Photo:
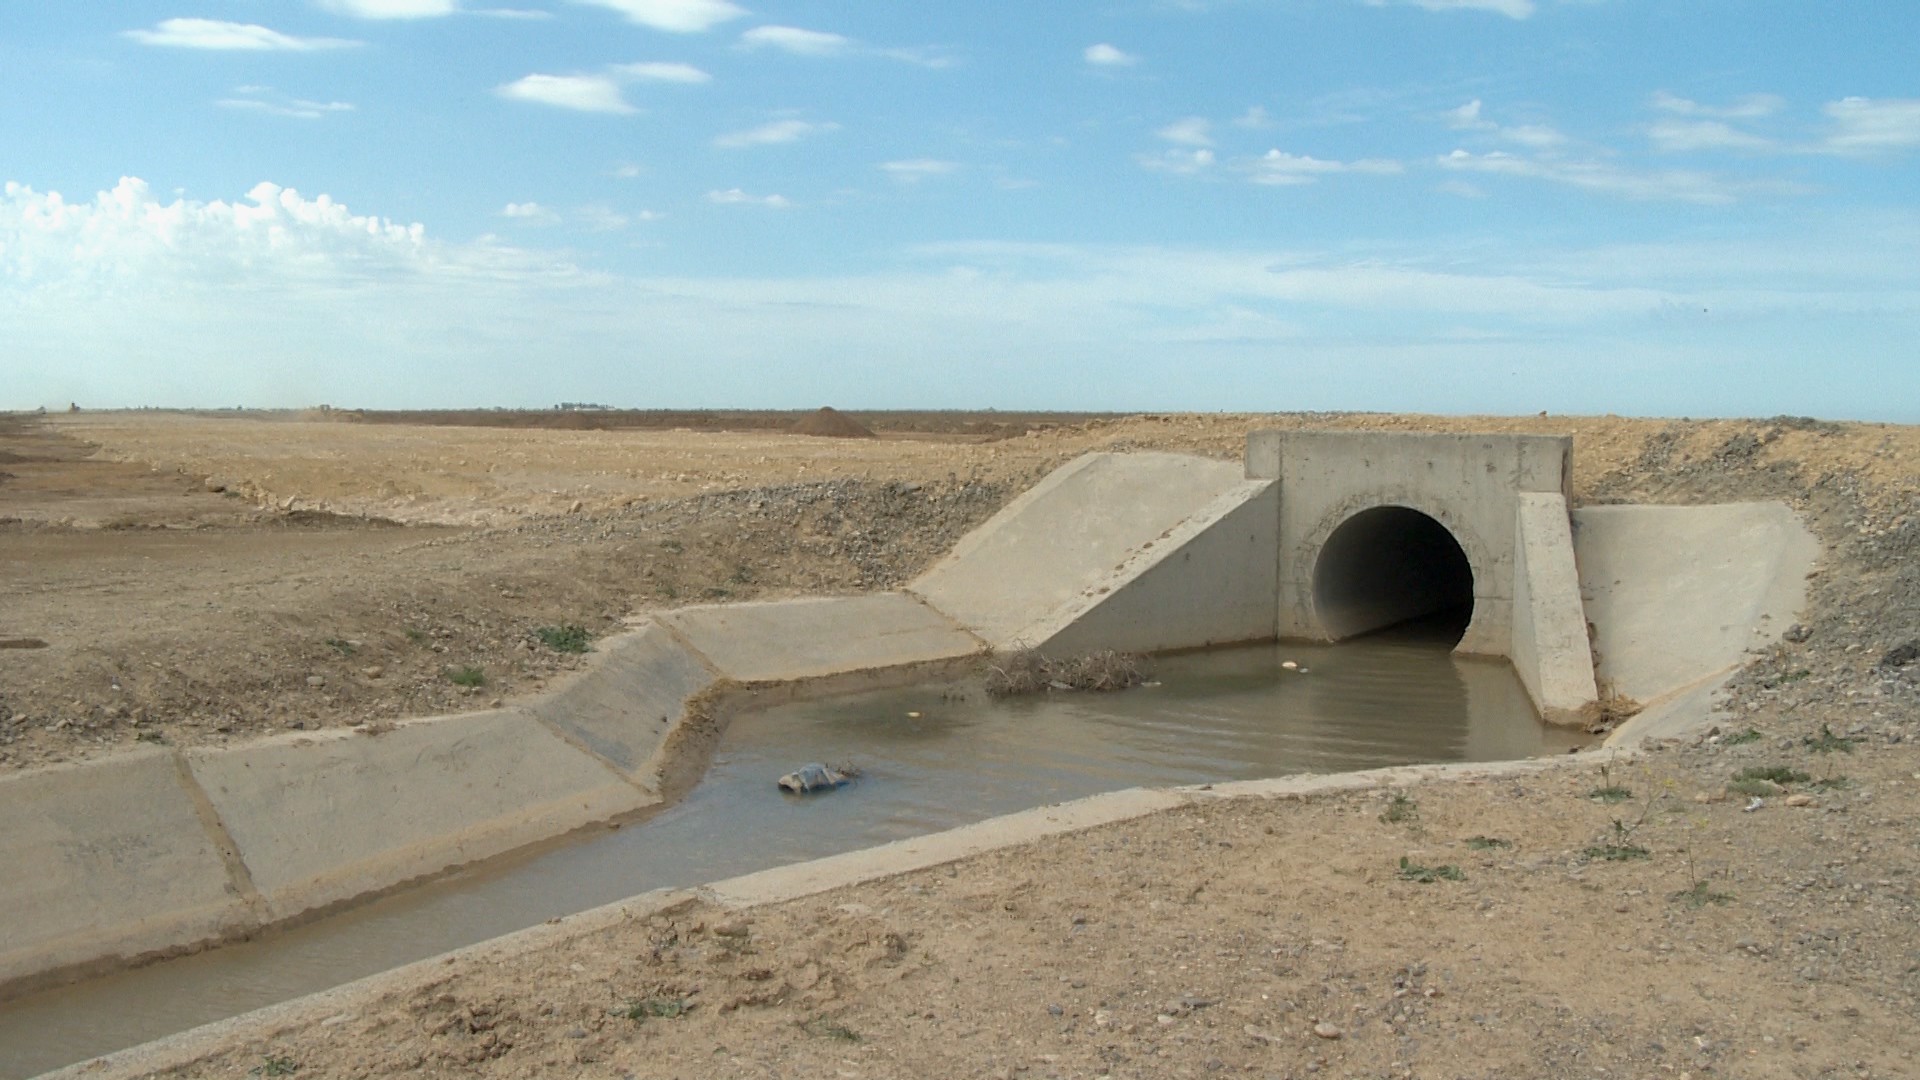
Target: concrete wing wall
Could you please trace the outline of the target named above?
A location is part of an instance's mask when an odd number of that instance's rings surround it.
[[[1603,506],[1574,511],[1576,553],[1588,618],[1593,623],[1598,676],[1616,691],[1651,706],[1733,671],[1752,649],[1773,642],[1792,622],[1805,600],[1805,578],[1818,556],[1818,543],[1787,506],[1776,502],[1695,507]],[[1651,711],[1633,722],[1643,728],[1654,719]]]
[[[1036,646],[1052,655],[1071,656],[1108,648],[1143,653],[1273,639],[1274,635],[1275,548],[1278,519],[1278,486],[1268,481],[1251,481],[1241,484],[1114,569],[1106,579],[1054,614],[1055,630],[1038,630]]]
[[[1240,489],[1245,479],[1239,464],[1183,455],[1159,453],[1121,454],[1096,453],[1084,456],[1055,471],[961,541],[951,554],[909,585],[910,590],[996,648],[1038,644],[1060,631],[1062,611],[1077,603],[1089,590],[1111,584],[1113,572],[1219,499]]]
[[[1584,608],[1582,604],[1568,508],[1565,499],[1557,493],[1529,493],[1518,496],[1511,660],[1538,713],[1551,722],[1573,721],[1598,697]]]

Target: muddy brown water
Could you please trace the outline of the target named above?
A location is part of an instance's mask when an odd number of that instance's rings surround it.
[[[471,870],[295,929],[0,1004],[0,1077],[27,1076],[301,995],[656,888],[691,885],[918,835],[1041,805],[1133,786],[1168,786],[1426,762],[1511,759],[1565,752],[1583,742],[1581,735],[1539,724],[1509,664],[1452,656],[1428,635],[1401,633],[1332,646],[1282,645],[1221,650],[1156,660],[1150,686],[1112,695],[1062,694],[995,703],[965,685],[922,686],[788,705],[736,718],[725,733],[709,772],[687,798],[646,822]],[[776,789],[776,777],[810,761],[855,764],[863,775],[848,787],[825,795],[793,796]]]

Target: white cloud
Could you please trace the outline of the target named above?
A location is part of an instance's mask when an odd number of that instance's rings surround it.
[[[1203,117],[1187,117],[1158,130],[1155,134],[1163,140],[1181,145],[1204,147],[1213,146],[1213,141],[1210,134],[1211,123]]]
[[[1688,152],[1706,150],[1763,150],[1773,148],[1774,144],[1768,139],[1739,130],[1721,120],[1686,120],[1670,119],[1656,122],[1647,129],[1648,136],[1659,150],[1671,152]]]
[[[1139,63],[1139,58],[1107,43],[1099,43],[1087,47],[1082,54],[1087,63],[1097,66],[1129,66]]]
[[[535,21],[553,19],[553,14],[549,11],[533,9],[512,9],[497,8],[473,10],[471,13],[479,16],[512,20]]]
[[[787,208],[791,205],[790,201],[781,195],[754,196],[739,188],[710,191],[707,196],[708,201],[720,205],[755,205],[777,209]]]
[[[1446,111],[1443,115],[1448,126],[1455,130],[1485,132],[1507,141],[1538,149],[1550,148],[1564,144],[1568,140],[1560,131],[1546,125],[1528,124],[1509,126],[1499,124],[1485,118],[1483,101],[1474,99],[1457,108]]]
[[[198,18],[172,18],[161,21],[154,29],[125,31],[125,36],[143,45],[227,51],[308,51],[355,46],[362,43],[346,39],[291,36],[259,25]]]
[[[1652,95],[1650,102],[1654,108],[1684,116],[1700,116],[1721,119],[1755,119],[1769,116],[1779,111],[1786,104],[1782,98],[1769,94],[1752,94],[1745,96],[1726,106],[1708,106],[1661,90]]]
[[[747,15],[746,10],[726,0],[574,0],[582,3],[609,9],[624,15],[629,21],[658,30],[683,33],[703,32],[721,23]]]
[[[1216,154],[1212,149],[1200,148],[1191,150],[1179,149],[1169,149],[1158,155],[1140,155],[1135,158],[1141,166],[1150,170],[1171,173],[1177,175],[1196,175],[1210,170],[1216,163]]]
[[[1404,172],[1404,166],[1398,161],[1379,159],[1362,159],[1350,162],[1314,158],[1310,156],[1287,153],[1276,148],[1241,167],[1253,183],[1268,185],[1300,185],[1314,182],[1321,176],[1344,173],[1356,173],[1368,175],[1392,175]]]
[[[757,146],[792,143],[814,134],[838,130],[839,125],[834,123],[814,123],[792,119],[771,122],[756,128],[724,134],[713,139],[713,146],[728,149],[737,149]]]
[[[673,62],[642,62],[614,66],[612,70],[619,75],[636,80],[688,84],[703,84],[711,81],[712,77],[708,72],[689,64]]]
[[[1397,0],[1401,3],[1416,6],[1428,11],[1440,12],[1455,11],[1484,11],[1503,15],[1516,19],[1526,19],[1536,12],[1535,0]],[[1364,0],[1370,6],[1385,6],[1388,0]]]
[[[893,177],[904,182],[915,182],[925,179],[951,174],[959,168],[957,163],[944,160],[922,158],[918,159],[899,160],[883,163],[880,168]]]
[[[753,28],[743,33],[740,39],[741,45],[749,49],[770,48],[798,55],[822,57],[844,54],[852,47],[852,40],[839,34],[809,30],[796,27],[770,25]]]
[[[354,111],[355,106],[349,103],[334,101],[322,102],[286,97],[275,92],[270,87],[247,85],[234,88],[233,96],[215,100],[214,105],[223,108],[300,119],[319,119],[331,114]]]
[[[1867,154],[1920,147],[1920,99],[1887,99],[1875,100],[1862,97],[1849,97],[1826,105],[1823,110],[1836,126],[1824,141],[1824,149],[1842,154]]]
[[[22,184],[7,182],[0,204],[0,281],[36,285],[91,281],[137,280],[151,273],[161,280],[170,272],[223,280],[272,272],[297,275],[324,263],[339,267],[410,263],[423,256],[424,228],[353,213],[324,194],[312,199],[269,182],[256,185],[242,202],[161,202],[142,179],[128,177],[90,202],[69,203],[56,192],[40,193]]]
[[[1481,130],[1492,127],[1491,123],[1482,119],[1483,102],[1477,98],[1445,113],[1449,126],[1457,130]]]
[[[1462,149],[1436,159],[1441,167],[1448,170],[1542,180],[1594,192],[1641,200],[1725,204],[1748,194],[1801,194],[1804,190],[1794,185],[1762,181],[1736,181],[1697,171],[1636,172],[1602,162],[1552,161],[1528,158],[1502,152],[1474,154]]]
[[[1252,129],[1261,130],[1273,127],[1275,122],[1264,107],[1256,105],[1250,107],[1247,111],[1233,121],[1235,126]]]
[[[613,114],[630,114],[638,111],[623,99],[619,84],[611,78],[602,76],[532,74],[496,88],[496,94],[504,98],[542,104],[577,111]]]
[[[534,224],[557,224],[560,220],[560,216],[550,209],[536,202],[529,201],[522,203],[507,203],[501,212],[502,217]]]
[[[336,13],[366,19],[410,19],[440,17],[453,14],[460,10],[458,0],[323,0],[321,6]]]

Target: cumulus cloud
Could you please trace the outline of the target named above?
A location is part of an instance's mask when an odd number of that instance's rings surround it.
[[[950,174],[958,170],[958,164],[951,161],[923,158],[885,162],[879,167],[885,172],[896,179],[906,182],[913,182]]]
[[[790,201],[782,195],[774,194],[763,196],[752,195],[739,188],[711,191],[706,195],[709,202],[719,205],[754,205],[777,209],[787,208],[791,205]]]
[[[1105,67],[1130,66],[1139,63],[1139,58],[1107,43],[1099,43],[1087,47],[1083,53],[1083,58],[1088,64]]]
[[[1187,117],[1157,130],[1156,135],[1163,140],[1182,145],[1202,147],[1213,146],[1213,140],[1210,134],[1210,121],[1200,117]]]
[[[1870,99],[1862,97],[1849,97],[1826,105],[1823,110],[1835,126],[1824,142],[1824,148],[1831,152],[1845,154],[1868,154],[1920,147],[1920,99]]]
[[[1484,11],[1503,15],[1515,19],[1526,19],[1536,12],[1535,0],[1396,0],[1402,4],[1409,4],[1432,12],[1463,11]],[[1370,6],[1386,6],[1389,0],[1364,0]]]
[[[795,27],[771,25],[756,27],[743,33],[740,39],[741,45],[749,49],[770,48],[804,56],[830,56],[845,53],[852,45],[851,39],[839,34],[809,30]]]
[[[125,36],[141,44],[152,46],[227,51],[313,51],[359,45],[358,41],[334,38],[292,36],[259,25],[200,18],[172,18],[161,21],[154,29],[125,31]]]
[[[319,119],[329,115],[353,111],[355,106],[350,103],[336,101],[322,102],[283,96],[268,87],[254,86],[241,86],[234,89],[231,96],[215,100],[214,105],[224,108],[306,120]]]
[[[532,74],[496,88],[495,93],[504,98],[541,104],[577,111],[611,114],[630,114],[638,111],[624,100],[619,84],[612,78],[604,76]]]
[[[323,0],[321,6],[336,13],[366,19],[412,19],[442,17],[460,11],[459,0]]]
[[[425,257],[424,226],[355,214],[325,194],[309,199],[290,188],[263,182],[251,189],[243,202],[160,201],[142,179],[127,177],[89,202],[67,202],[58,192],[40,192],[16,182],[6,183],[0,203],[0,278],[18,284],[41,285],[98,279],[137,279],[148,273],[182,272],[197,278],[245,277],[269,269],[298,276],[322,264],[348,268],[370,264],[401,265]]]
[[[609,9],[621,14],[633,23],[668,32],[689,33],[703,32],[717,25],[746,15],[746,10],[726,0],[575,0],[575,2]]]
[[[1299,185],[1312,183],[1322,176],[1345,173],[1372,175],[1392,175],[1404,172],[1404,166],[1398,161],[1379,159],[1364,159],[1348,162],[1316,158],[1308,155],[1295,155],[1276,148],[1244,165],[1243,170],[1253,183],[1274,186]]]
[[[815,134],[838,130],[839,125],[834,123],[815,123],[794,119],[787,119],[772,122],[755,128],[721,135],[712,140],[714,146],[726,149],[738,149],[759,146],[792,143]]]
[[[708,72],[689,64],[673,62],[642,62],[614,66],[612,70],[618,74],[635,80],[689,84],[703,84],[711,81],[712,77]]]

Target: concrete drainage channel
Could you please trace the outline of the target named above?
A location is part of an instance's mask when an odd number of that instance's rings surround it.
[[[0,934],[0,990],[10,993],[250,934],[584,827],[640,813],[668,799],[703,758],[714,702],[812,695],[921,677],[1018,644],[1063,654],[1107,648],[1154,652],[1281,638],[1328,641],[1450,608],[1465,616],[1458,652],[1508,657],[1539,712],[1554,721],[1578,717],[1606,686],[1647,706],[1615,741],[1666,733],[1707,715],[1712,691],[1746,654],[1790,624],[1817,546],[1781,505],[1568,508],[1570,440],[1538,437],[1259,432],[1242,466],[1170,454],[1089,454],[1056,471],[968,537],[903,593],[680,609],[635,619],[632,631],[602,643],[597,664],[547,696],[517,708],[409,722],[383,734],[301,734],[225,750],[139,753],[0,780],[0,860],[16,869],[0,887],[10,918]],[[740,897],[766,899],[849,873],[892,873],[1026,835],[1186,802],[1194,793],[1131,791],[749,878]]]

